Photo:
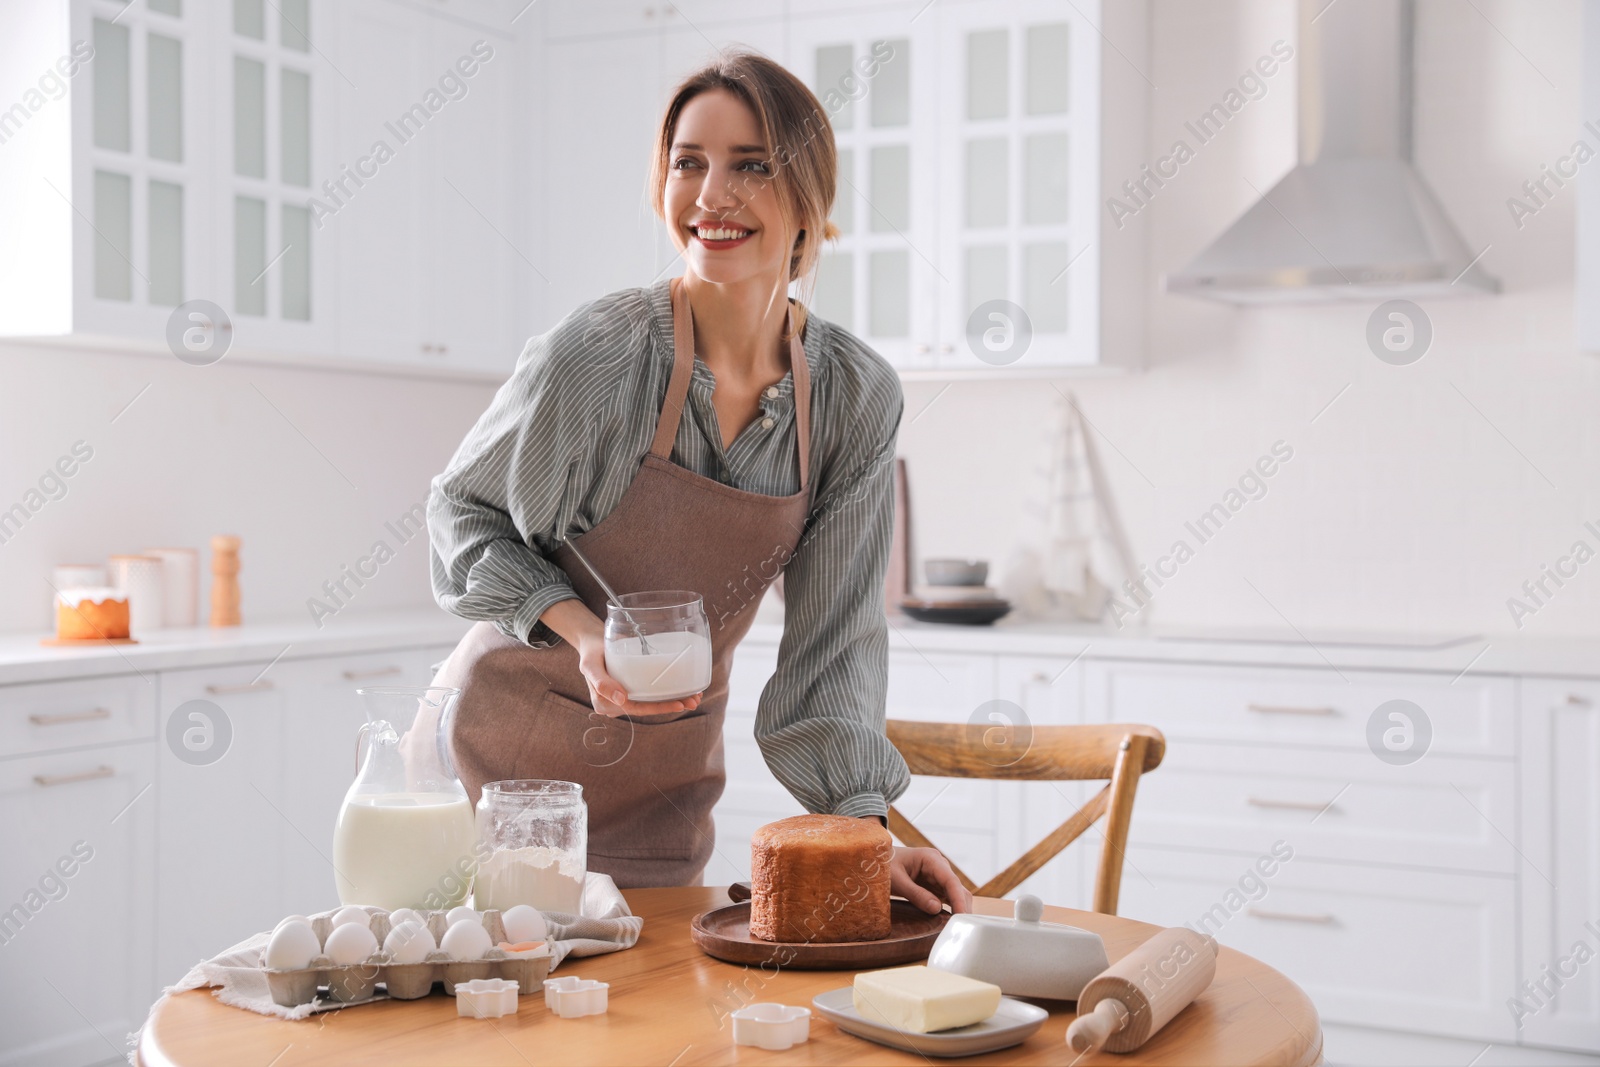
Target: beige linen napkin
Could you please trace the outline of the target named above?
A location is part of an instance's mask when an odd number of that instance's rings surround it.
[[[579,916],[546,911],[553,972],[567,956],[585,957],[623,950],[637,944],[644,920],[632,914],[610,875],[588,872]],[[205,987],[216,987],[215,996],[223,1003],[287,1019],[300,1019],[314,1013],[349,1006],[323,999],[288,1009],[273,1002],[260,960],[272,933],[268,931],[257,933],[212,958],[198,963],[177,983],[164,989],[165,994]],[[308,918],[334,914],[334,908]]]

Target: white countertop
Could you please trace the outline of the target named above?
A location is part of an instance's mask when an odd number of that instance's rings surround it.
[[[35,633],[0,635],[0,685],[166,669],[181,669],[253,661],[269,662],[280,656],[288,660],[369,650],[453,645],[472,624],[438,609],[419,608],[361,615],[345,614],[326,620],[320,628],[308,619],[270,621],[217,629],[206,627],[157,631],[135,644],[68,648],[43,646],[38,642],[49,634]]]
[[[1437,635],[1255,631],[1248,634],[1188,627],[1113,628],[1084,624],[1003,620],[990,626],[939,625],[890,616],[889,648],[922,653],[970,653],[1330,669],[1423,671],[1456,674],[1600,678],[1600,638],[1536,637],[1521,635]],[[215,630],[208,628],[159,631],[137,644],[70,648],[40,646],[40,633],[0,635],[0,685],[152,670],[194,668],[220,664],[335,655],[366,650],[452,645],[472,624],[434,607],[333,617],[319,629],[308,620],[280,620]],[[746,641],[776,646],[783,632],[779,622],[757,621]]]
[[[1382,633],[1335,633],[1257,630],[1248,634],[1186,626],[1136,628],[1005,619],[986,627],[926,623],[891,615],[888,648],[925,653],[996,653],[1110,660],[1132,660],[1334,669],[1423,671],[1456,674],[1600,678],[1600,638],[1536,637],[1503,634],[1426,635]],[[758,620],[746,639],[776,645],[782,633],[781,625]]]

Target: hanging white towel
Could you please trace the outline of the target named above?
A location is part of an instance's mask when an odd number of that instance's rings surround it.
[[[1029,508],[1008,562],[1001,590],[1022,616],[1050,619],[1100,620],[1109,597],[1134,573],[1132,558],[1088,424],[1070,392],[1057,403],[1057,417],[1045,463],[1034,472],[1044,485],[1043,502]]]

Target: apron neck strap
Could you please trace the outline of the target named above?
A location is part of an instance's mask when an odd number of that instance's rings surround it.
[[[670,281],[672,300],[675,362],[650,452],[661,459],[669,460],[687,395],[694,364],[693,327],[688,295],[680,277]],[[809,487],[810,425],[810,406],[811,394],[809,372],[799,334],[790,336],[790,358],[796,410],[797,444],[801,489]],[[786,299],[786,329],[793,329],[793,307]]]

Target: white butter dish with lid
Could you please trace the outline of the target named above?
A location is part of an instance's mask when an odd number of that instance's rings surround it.
[[[1037,896],[1024,895],[1017,899],[1014,918],[963,913],[951,916],[932,947],[926,965],[998,985],[1005,995],[1068,1000],[1076,1000],[1085,985],[1110,965],[1102,939],[1095,933],[1063,924],[1042,921],[1043,903]]]

